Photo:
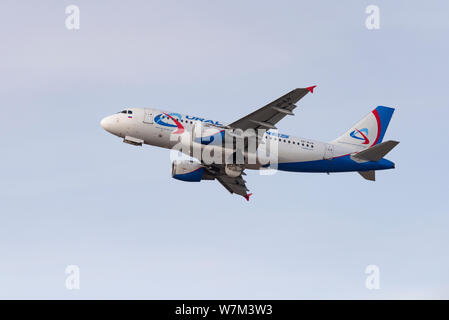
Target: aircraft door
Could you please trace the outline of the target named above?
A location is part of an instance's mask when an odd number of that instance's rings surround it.
[[[154,111],[148,108],[144,108],[144,113],[142,129],[142,134],[145,138],[145,143],[161,147],[167,147],[166,144],[167,144],[164,138],[162,130],[156,126],[157,122],[154,122]]]
[[[143,122],[145,123],[152,124],[153,122],[153,113],[151,109],[145,109],[144,118]]]
[[[326,144],[324,156],[324,159],[331,160],[334,156],[334,145],[330,144]]]

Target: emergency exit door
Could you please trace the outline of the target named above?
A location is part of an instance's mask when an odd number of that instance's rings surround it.
[[[324,155],[324,159],[331,160],[334,156],[334,145],[330,144],[326,144],[325,154]]]

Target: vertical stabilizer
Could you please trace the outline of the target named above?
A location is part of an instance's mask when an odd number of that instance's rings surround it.
[[[339,143],[356,146],[359,149],[369,148],[382,142],[382,141],[395,108],[391,108],[383,106],[379,106],[371,112],[350,129],[344,134],[332,142]]]

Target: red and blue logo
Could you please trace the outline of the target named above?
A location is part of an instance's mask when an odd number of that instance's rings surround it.
[[[368,133],[368,129],[366,128],[359,130],[356,127],[350,134],[351,137],[358,140],[364,140],[362,144],[369,144],[370,141],[369,140],[367,137]]]
[[[181,114],[175,113],[171,113],[169,114],[165,113],[157,115],[154,119],[154,122],[160,125],[168,127],[173,127],[178,129],[172,133],[177,134],[181,134],[184,132],[184,128],[182,124],[177,120],[182,118]],[[166,122],[169,119],[173,121],[174,123],[175,124]]]

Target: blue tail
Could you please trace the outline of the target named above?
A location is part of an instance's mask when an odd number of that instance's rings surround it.
[[[374,144],[378,144],[382,142],[386,131],[390,121],[395,109],[393,108],[382,106],[378,106],[373,112],[375,115],[377,119],[378,117],[380,124],[380,131],[378,139],[376,143]]]
[[[391,108],[383,106],[378,106],[344,134],[335,140],[333,141],[336,143],[343,143],[347,145],[353,145],[358,151],[361,148],[368,148],[382,142],[386,131],[395,108]]]

